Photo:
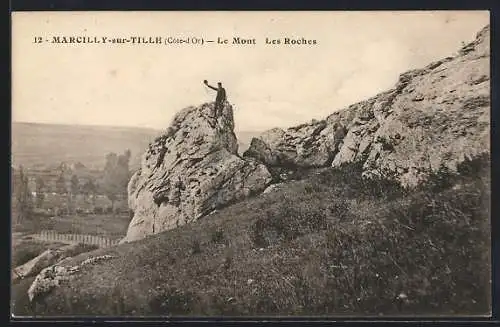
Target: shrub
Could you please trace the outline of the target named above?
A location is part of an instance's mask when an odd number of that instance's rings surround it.
[[[79,254],[88,252],[93,251],[99,248],[98,246],[93,244],[88,244],[80,243],[71,250],[66,252],[66,257],[71,257],[75,256]]]
[[[355,198],[360,200],[367,199],[378,199],[382,198],[388,200],[407,195],[407,191],[403,188],[397,180],[391,178],[385,174],[383,176],[368,178],[362,177],[363,169],[363,162],[349,163],[336,168],[328,169],[313,177],[309,182],[313,185],[321,185],[323,190],[331,192],[337,189],[342,197]]]
[[[218,228],[212,232],[211,237],[211,241],[214,243],[219,244],[226,243],[227,241],[225,238],[224,231],[222,228]]]
[[[233,262],[233,253],[231,252],[227,252],[224,258],[223,267],[225,270],[229,270],[232,266]]]
[[[192,292],[188,291],[184,291],[180,289],[174,287],[170,287],[165,289],[160,289],[155,292],[156,294],[148,301],[149,310],[151,314],[163,316],[178,315],[188,314],[192,309],[193,304],[197,301],[197,297]]]
[[[450,169],[443,164],[442,163],[437,171],[430,173],[426,181],[419,186],[419,190],[437,193],[448,189],[458,184],[470,182],[479,183],[489,183],[490,177],[491,163],[489,154],[485,153],[471,159],[469,158],[458,164],[455,172]],[[479,185],[478,187],[483,187]]]
[[[201,253],[201,245],[199,240],[196,239],[192,241],[191,248],[191,254],[197,254]]]
[[[491,168],[491,161],[489,153],[484,153],[472,159],[467,158],[457,166],[457,170],[460,175],[475,179],[486,177],[489,177],[490,172]]]
[[[317,203],[305,201],[301,202],[293,202],[284,198],[280,202],[276,203],[274,207],[268,208],[264,213],[263,217],[258,218],[252,225],[250,237],[255,245],[259,247],[268,246],[281,241],[290,241],[302,235],[313,231],[317,231],[326,228],[327,221],[325,211]]]
[[[308,193],[309,194],[314,192],[318,190],[319,189],[315,189],[313,185],[306,185],[304,188],[306,193]]]
[[[350,210],[349,209],[349,205],[345,202],[347,201],[343,201],[339,200],[341,201],[332,201],[332,202],[328,204],[327,208],[329,215],[339,221],[344,221],[348,218]]]
[[[382,145],[382,149],[385,151],[394,151],[394,144],[390,142],[392,141],[389,138],[389,140],[385,137],[378,136],[376,140],[376,142],[380,143]]]
[[[453,186],[456,181],[455,174],[447,167],[442,163],[439,168],[436,172],[431,173],[427,179],[424,186],[421,188],[433,192],[439,192],[449,188]]]

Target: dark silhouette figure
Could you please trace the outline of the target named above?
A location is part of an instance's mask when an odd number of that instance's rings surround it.
[[[217,118],[221,113],[223,106],[223,105],[226,100],[226,92],[224,88],[222,87],[222,83],[218,81],[218,86],[217,88],[212,86],[208,84],[207,80],[204,80],[204,84],[208,87],[216,91],[217,91],[217,93],[215,103],[215,108],[214,116]]]

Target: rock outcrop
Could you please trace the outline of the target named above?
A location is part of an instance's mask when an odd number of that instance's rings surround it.
[[[95,264],[101,261],[113,259],[114,257],[110,255],[102,255],[104,256],[93,257],[89,257],[77,265],[68,267],[58,264],[50,266],[44,269],[38,274],[28,290],[28,295],[30,302],[36,301],[42,299],[55,288],[62,285],[64,283],[69,282],[71,278],[85,266]]]
[[[21,279],[28,277],[34,276],[41,272],[45,268],[53,265],[60,262],[64,259],[70,257],[77,255],[84,252],[89,251],[83,247],[79,244],[70,244],[57,249],[49,249],[41,253],[41,254],[22,265],[14,268],[12,271],[12,282],[14,283]]]
[[[140,169],[133,175],[128,186],[129,207],[135,213],[123,242],[137,240],[151,234],[158,233],[197,220],[215,209],[264,190],[271,181],[271,176],[266,166],[251,158],[244,160],[238,154],[238,145],[234,130],[233,109],[228,103],[223,108],[221,116],[216,119],[213,116],[213,102],[196,107],[190,107],[181,111],[176,115],[167,131],[153,142],[143,155]]]
[[[298,167],[338,167],[346,163],[362,161],[365,176],[385,175],[399,180],[403,186],[412,187],[424,181],[428,175],[444,166],[453,171],[461,161],[489,152],[490,131],[490,30],[488,25],[477,34],[476,39],[459,50],[457,55],[434,62],[423,68],[410,71],[400,75],[399,80],[393,89],[334,113],[324,120],[286,129],[273,129],[252,140],[250,148],[244,153],[244,157],[253,157],[269,166],[288,165]]]
[[[330,125],[325,121],[320,121],[289,128],[286,131],[279,128],[275,128],[265,132],[257,138],[253,139],[249,148],[244,154],[245,157],[253,157],[271,166],[284,166],[295,165],[305,167],[322,167],[331,163],[338,146],[344,135],[343,126],[334,124]]]

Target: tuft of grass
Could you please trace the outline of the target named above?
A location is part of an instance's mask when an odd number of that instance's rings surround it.
[[[98,249],[99,248],[98,246],[93,244],[88,244],[80,243],[75,246],[75,247],[70,250],[72,251],[67,251],[65,255],[67,256],[65,257],[72,257],[78,255],[82,253],[90,252]]]
[[[201,253],[201,244],[199,240],[198,239],[194,239],[191,246],[191,254],[197,254]]]
[[[326,214],[322,207],[318,206],[314,203],[302,202],[304,203],[295,203],[284,197],[281,201],[264,211],[263,216],[258,218],[252,226],[251,233],[251,237],[255,245],[259,247],[268,246],[283,241],[290,241],[304,234],[320,230],[325,228],[327,223]]]
[[[232,251],[228,251],[225,256],[224,259],[223,263],[223,267],[226,271],[230,269],[233,265],[234,260],[234,256]]]
[[[212,232],[211,237],[211,241],[216,244],[222,244],[226,243],[225,234],[224,236],[224,231],[222,228],[218,228]]]
[[[154,315],[161,316],[184,315],[189,313],[192,309],[193,304],[196,300],[196,296],[191,292],[174,287],[165,287],[167,288],[160,287],[155,292],[155,294],[148,303],[148,313]]]

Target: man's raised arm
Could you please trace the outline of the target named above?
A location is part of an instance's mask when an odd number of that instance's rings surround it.
[[[218,89],[208,84],[209,83],[205,80],[204,79],[204,84],[208,87],[212,89],[217,91]]]

